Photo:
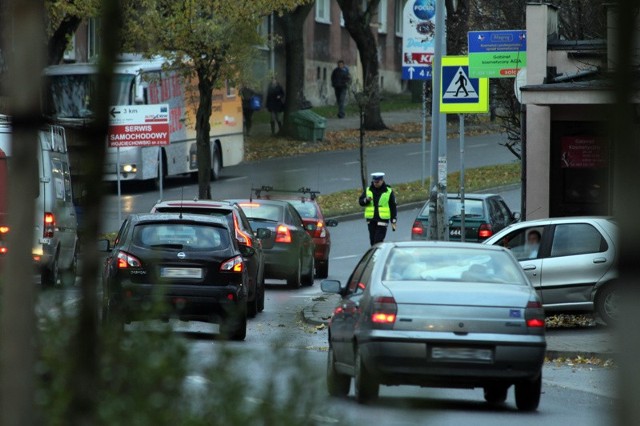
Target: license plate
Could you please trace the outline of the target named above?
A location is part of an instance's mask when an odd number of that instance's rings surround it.
[[[185,268],[169,267],[161,268],[160,275],[163,278],[180,278],[197,279],[201,279],[203,275],[203,272],[201,268]]]
[[[431,350],[431,358],[438,360],[472,361],[492,361],[493,353],[491,349],[470,348],[458,347],[433,347]]]
[[[461,236],[461,230],[459,229],[451,229],[450,232],[450,236]]]

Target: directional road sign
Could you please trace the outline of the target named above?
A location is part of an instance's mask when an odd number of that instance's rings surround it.
[[[403,12],[403,33],[402,80],[427,80],[432,78],[432,65],[435,49],[434,39],[435,35],[435,16],[436,0],[410,0],[406,2]]]
[[[515,77],[519,69],[525,67],[527,62],[526,45],[526,30],[502,30],[498,31],[468,31],[468,42],[470,77],[477,78],[504,78]]]
[[[440,111],[443,113],[486,113],[489,109],[489,80],[486,78],[471,78],[469,75],[469,59],[465,56],[446,56],[442,58],[442,80],[440,94]]]
[[[109,110],[110,114],[110,121],[108,135],[108,143],[110,147],[151,146],[167,145],[170,143],[169,134],[169,108],[168,104],[156,104],[154,105],[126,105],[114,106]]]

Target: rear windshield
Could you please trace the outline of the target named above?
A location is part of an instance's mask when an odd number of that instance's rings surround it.
[[[282,221],[283,213],[283,206],[267,204],[251,203],[242,203],[238,205],[240,205],[248,219],[258,219],[271,221],[278,222]]]
[[[526,285],[519,265],[506,252],[459,248],[407,247],[395,247],[391,252],[386,262],[385,270],[383,274],[384,280],[393,281],[435,281],[458,282],[491,283],[498,283]]]
[[[155,249],[165,249],[188,250],[202,251],[223,250],[227,249],[230,245],[230,241],[227,230],[225,228],[200,224],[164,223],[148,223],[138,225],[134,228],[133,235],[133,244],[140,247]]]
[[[483,204],[482,200],[472,199],[465,199],[465,217],[484,217],[484,212]],[[462,204],[460,199],[448,199],[447,204],[447,214],[449,220],[455,216],[460,217]],[[429,213],[429,202],[424,207],[419,216],[428,217]]]
[[[313,202],[308,201],[296,200],[286,200],[293,205],[303,219],[318,219],[318,212],[316,206]]]
[[[209,215],[207,216],[223,217],[229,214],[231,214],[231,210],[216,210],[209,208],[185,207],[171,206],[169,207],[157,207],[155,212],[166,213],[175,213],[192,214]]]

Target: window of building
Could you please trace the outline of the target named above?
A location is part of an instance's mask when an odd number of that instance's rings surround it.
[[[74,34],[70,39],[68,42],[67,47],[64,53],[63,59],[66,61],[75,61],[76,57],[75,51],[76,47],[76,35]]]
[[[330,23],[330,0],[316,0],[316,12],[315,17],[317,22],[326,23]]]
[[[265,50],[269,50],[270,26],[270,16],[265,16],[262,20],[257,29],[257,31],[260,37],[264,42],[264,44],[257,46],[260,49]]]
[[[397,36],[402,36],[403,34],[404,7],[407,0],[395,0],[395,11],[394,15],[395,25],[395,32]]]
[[[100,18],[90,18],[88,24],[88,59],[94,58],[100,53],[100,49],[101,45],[100,40],[100,36],[101,32],[100,27]]]
[[[236,94],[236,89],[235,84],[234,82],[230,80],[226,80],[226,96],[229,97],[234,97]]]
[[[378,11],[378,33],[387,33],[387,17],[388,5],[387,0],[380,0]]]

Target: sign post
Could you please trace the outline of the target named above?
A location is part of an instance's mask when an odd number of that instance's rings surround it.
[[[121,181],[120,158],[120,147],[148,147],[169,145],[169,104],[155,104],[153,105],[127,105],[113,106],[110,110],[110,120],[108,132],[108,146],[117,148],[116,166],[118,193],[118,219],[121,223]],[[161,150],[157,158],[159,162],[160,200],[163,195],[163,184],[162,180],[163,172]]]
[[[426,91],[428,82],[432,77],[432,66],[435,50],[434,46],[435,28],[435,0],[411,0],[405,4],[403,12],[403,31],[402,80],[422,80],[422,134],[421,141],[422,161],[421,180],[423,186],[425,182],[426,164]]]
[[[468,44],[470,77],[477,78],[514,78],[520,69],[527,66],[526,42],[526,30],[501,30],[497,31],[468,31]]]

